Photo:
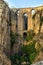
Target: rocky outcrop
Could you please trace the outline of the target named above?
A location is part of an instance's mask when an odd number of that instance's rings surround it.
[[[0,65],[11,65],[11,61],[10,60],[6,55],[4,52],[0,51]]]
[[[9,15],[9,11],[10,13],[9,9],[10,10],[7,4],[2,0],[0,0],[0,65],[11,65],[11,62],[9,56],[10,58],[10,31],[9,20],[10,22]]]
[[[43,65],[43,61],[39,61],[41,62],[37,62],[34,64],[30,64],[33,65]]]

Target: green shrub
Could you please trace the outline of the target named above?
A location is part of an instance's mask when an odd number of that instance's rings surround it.
[[[35,34],[33,30],[31,30],[27,32],[27,35],[25,39],[27,41],[32,40]]]
[[[32,39],[32,36],[27,36],[25,39],[27,42]]]
[[[21,63],[25,61],[27,62],[27,61],[31,64],[34,60],[37,55],[37,52],[35,46],[36,41],[34,39],[34,41],[28,44],[29,45],[24,45],[21,47],[21,51],[22,55],[18,54],[16,54],[12,56],[11,57],[12,62],[19,65]]]
[[[20,57],[20,62],[22,62],[26,61],[26,58],[23,56]]]
[[[19,64],[27,60],[25,58],[24,56],[20,56],[19,54],[14,54],[16,55],[13,55],[10,57],[11,61],[15,64]]]
[[[22,47],[22,52],[25,53],[31,54],[32,53],[36,51],[35,46],[35,42],[34,41],[32,42],[27,45]]]
[[[31,64],[33,62],[36,56],[36,52],[35,45],[36,41],[35,41],[31,42],[31,43],[27,45],[22,47],[22,53],[26,55],[25,56],[28,58],[26,60],[30,62]]]
[[[32,52],[34,53],[30,54],[29,58],[31,63],[33,62],[37,54],[36,52]]]
[[[18,63],[20,59],[20,55],[16,54],[15,55],[11,55],[11,57],[10,58],[13,63],[17,63],[18,60]]]
[[[15,36],[11,30],[10,36],[11,38],[11,48],[12,48],[15,42]]]

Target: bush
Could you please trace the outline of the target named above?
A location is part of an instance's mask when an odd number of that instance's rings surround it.
[[[29,58],[31,63],[33,62],[37,54],[36,52],[32,52],[34,53],[30,54]]]
[[[11,30],[10,36],[11,38],[11,48],[12,48],[15,42],[15,36]]]
[[[35,46],[35,41],[32,42],[27,45],[22,47],[22,52],[25,53],[31,54],[32,53],[36,51]]]
[[[37,52],[35,46],[36,41],[34,39],[34,41],[27,45],[23,45],[21,48],[21,51],[22,55],[18,54],[16,54],[12,56],[11,57],[12,62],[19,65],[23,62],[29,62],[31,64],[34,60],[37,55]]]
[[[33,62],[36,56],[36,52],[35,45],[36,41],[35,41],[31,42],[31,43],[27,45],[22,47],[22,53],[26,55],[25,56],[28,58],[26,60],[30,62],[31,64]]]
[[[17,54],[13,55],[10,57],[11,61],[15,64],[20,64],[25,61],[26,61],[26,58],[23,56],[18,55],[20,54]]]
[[[31,31],[27,32],[27,35],[25,39],[27,41],[32,40],[35,34],[33,30],[29,30]]]
[[[11,55],[10,59],[11,59],[12,62],[16,64],[18,60],[18,64],[19,63],[20,57],[20,55],[16,54],[15,55]]]

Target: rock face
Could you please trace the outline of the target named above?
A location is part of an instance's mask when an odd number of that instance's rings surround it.
[[[30,64],[33,65],[43,65],[43,61],[39,61],[41,62],[37,62],[34,64]]]
[[[6,55],[6,54],[1,51],[0,52],[0,65],[11,65],[11,61],[9,59]]]
[[[40,6],[40,7],[35,7],[35,8],[19,8],[19,9],[13,8],[13,9],[10,9],[6,3],[6,2],[3,1],[3,0],[0,0],[0,65],[11,65],[11,62],[9,58],[10,58],[10,52],[11,52],[11,49],[10,46],[11,46],[11,43],[10,43],[10,31],[12,31],[14,33],[14,36],[16,33],[19,34],[21,37],[25,37],[27,35],[27,33],[29,30],[34,30],[34,31],[37,34],[39,32],[39,28],[40,28],[40,14],[41,14],[41,16],[43,16],[43,6]],[[21,44],[22,44],[23,40],[21,40],[21,38],[18,38],[16,40],[17,45],[16,44],[13,46],[13,52],[15,53],[16,50],[16,47],[18,47],[17,50],[18,51],[18,48],[20,47]],[[37,14],[35,15],[35,19],[33,20],[32,16],[35,14]],[[43,33],[43,25],[41,26],[41,31]],[[43,41],[41,41],[43,45]],[[15,47],[15,50],[14,50],[14,47]],[[17,46],[18,45],[18,46]]]
[[[2,0],[0,0],[0,65],[11,65],[11,62],[9,58],[10,58],[10,32],[9,19],[9,11],[10,13],[9,8],[6,3]]]

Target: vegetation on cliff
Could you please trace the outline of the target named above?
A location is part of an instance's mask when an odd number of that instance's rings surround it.
[[[27,32],[27,37],[26,35],[25,39],[27,42],[33,39],[33,38],[35,34],[33,30],[31,30]]]
[[[20,65],[24,62],[29,62],[28,65],[29,65],[34,62],[34,61],[36,57],[40,51],[41,49],[41,45],[39,43],[38,44],[36,40],[33,40],[34,35],[35,35],[33,31],[29,31],[28,34],[27,39],[24,40],[28,41],[26,42],[30,44],[26,45],[22,45],[20,52],[17,54],[16,52],[16,54],[11,56],[11,59],[14,64],[19,65]],[[29,42],[29,40],[32,40],[32,42]],[[26,63],[26,65],[27,65],[27,64]]]
[[[15,42],[15,36],[13,32],[11,31],[10,35],[11,39],[11,48],[12,48]]]

